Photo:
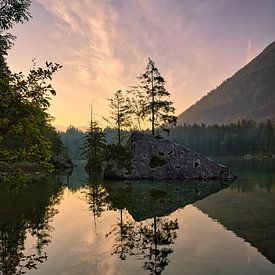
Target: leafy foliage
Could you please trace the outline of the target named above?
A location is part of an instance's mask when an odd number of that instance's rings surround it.
[[[37,265],[40,263],[43,263],[48,258],[46,254],[46,253],[43,255],[38,255],[34,254],[26,256],[23,256],[21,260],[22,262],[19,266],[20,269],[16,272],[16,275],[21,275],[26,274],[27,270],[26,272],[25,270],[37,269]]]
[[[142,130],[145,126],[145,118],[146,100],[146,96],[143,91],[139,89],[139,87],[133,86],[129,91],[128,89],[126,99],[128,107],[128,108],[130,115],[131,113],[130,120],[130,124],[131,130]]]
[[[22,23],[27,20],[28,20],[30,16],[29,9],[31,2],[31,0],[1,0],[0,5],[0,29],[5,30],[10,29],[12,28],[14,23]]]
[[[47,110],[50,105],[50,95],[56,95],[52,85],[47,82],[52,79],[52,75],[61,67],[59,64],[46,63],[46,68],[33,68],[26,78],[22,73],[16,74],[11,74],[0,82],[0,107],[1,111],[0,115],[1,157],[1,162],[30,161],[35,162],[43,168],[50,170],[52,169],[51,161],[52,155],[52,144],[50,140],[46,135],[53,131],[50,125],[51,118],[47,112]]]
[[[29,8],[30,6],[31,0],[1,0],[0,3],[0,77],[9,73],[9,70],[5,59],[7,52],[13,44],[15,38],[12,34],[4,32],[12,28],[15,23],[22,23],[30,18]]]
[[[14,164],[23,161],[36,163],[42,168],[51,171],[53,168],[52,161],[53,153],[52,151],[53,141],[55,142],[54,146],[55,154],[61,151],[61,143],[59,138],[50,124],[51,118],[47,111],[50,105],[50,98],[56,94],[51,82],[53,74],[61,68],[60,64],[46,62],[45,67],[36,67],[35,61],[28,75],[24,76],[22,72],[18,73],[11,73],[5,59],[8,51],[12,45],[14,38],[10,33],[4,31],[11,29],[15,23],[22,23],[30,17],[29,9],[30,5],[30,0],[4,0],[0,2],[0,97],[0,173],[6,180],[10,181],[15,177],[19,176],[21,170],[16,168]]]

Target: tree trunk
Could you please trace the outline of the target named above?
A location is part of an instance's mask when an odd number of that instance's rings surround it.
[[[121,145],[121,133],[120,124],[118,127],[118,144]]]
[[[155,111],[154,113],[155,109],[154,111],[155,107],[154,96],[153,76],[153,68],[152,71],[151,75],[152,87],[152,91],[151,89],[152,95],[152,134],[155,135],[155,128],[154,130],[155,122]]]

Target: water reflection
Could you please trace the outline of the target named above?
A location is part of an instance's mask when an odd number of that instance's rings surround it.
[[[223,190],[217,195],[212,196],[196,203],[195,206],[212,218],[219,221],[225,228],[232,231],[237,235],[255,247],[268,259],[273,263],[275,263],[275,200],[275,162],[271,160],[250,160],[230,159],[226,161],[230,165],[235,167],[235,171],[238,171],[239,177],[230,187],[229,189]]]
[[[177,237],[177,230],[179,230],[179,225],[177,219],[172,219],[166,216],[177,209],[194,202],[220,190],[228,186],[231,183],[227,181],[211,181],[207,182],[199,181],[133,181],[119,181],[115,182],[105,182],[105,188],[108,192],[107,199],[110,207],[120,211],[120,219],[114,224],[112,229],[105,237],[114,236],[113,255],[117,255],[122,260],[126,260],[128,256],[135,256],[144,262],[143,268],[151,274],[161,274],[165,269],[169,262],[168,256],[173,253],[173,244]]]
[[[29,269],[36,268],[37,264],[47,259],[43,249],[51,242],[51,232],[53,229],[50,223],[58,211],[53,207],[60,201],[63,188],[61,183],[48,178],[38,180],[34,180],[31,184],[24,186],[15,192],[5,185],[0,185],[0,274],[7,275],[16,274],[20,274]],[[34,252],[29,255],[24,255],[25,243],[27,232],[35,239]]]
[[[246,160],[248,159],[234,158],[227,159],[222,159],[222,162],[229,166],[238,174],[238,179],[230,187],[230,188],[240,192],[255,192],[259,188],[267,193],[271,192],[272,188],[274,188],[275,178],[275,163],[274,159],[252,159]]]
[[[95,227],[96,225],[96,219],[100,217],[102,213],[108,209],[110,209],[108,199],[107,201],[108,195],[108,194],[103,184],[103,179],[96,175],[94,175],[89,177],[88,181],[85,185],[85,189],[83,192],[85,196],[85,200],[86,200],[89,206],[89,210],[93,213],[94,221]]]
[[[108,193],[108,199],[113,209],[122,209],[126,208],[135,221],[141,221],[149,218],[166,216],[176,210],[185,206],[185,205],[193,203],[218,191],[229,186],[231,182],[229,181],[157,181],[143,180],[137,181],[108,181],[103,184]]]
[[[18,274],[20,267],[26,265],[29,256],[40,257],[47,251],[48,260],[37,266],[38,270],[22,270],[30,274],[162,274],[166,272],[170,274],[262,274],[274,272],[275,265],[270,264],[274,261],[275,233],[275,170],[273,165],[240,163],[230,164],[238,174],[238,179],[232,183],[215,181],[206,182],[200,181],[118,181],[106,182],[99,178],[93,177],[89,178],[79,163],[70,178],[62,177],[44,179],[25,187],[17,193],[11,193],[0,185],[0,275]]]
[[[177,220],[173,220],[166,218],[153,217],[153,222],[144,222],[138,223],[129,219],[123,220],[123,210],[120,210],[120,221],[113,225],[113,230],[106,235],[107,238],[112,234],[115,236],[112,254],[117,255],[121,260],[125,260],[129,256],[136,256],[144,261],[143,268],[151,273],[149,274],[161,274],[169,262],[168,257],[173,251],[171,246],[174,242],[177,236],[176,231],[179,228]]]

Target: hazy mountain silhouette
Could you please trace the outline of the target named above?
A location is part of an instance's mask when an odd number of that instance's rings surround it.
[[[252,119],[259,121],[264,121],[269,118],[275,121],[275,42],[273,42],[260,54],[248,64],[228,79],[215,89],[211,91],[197,102],[181,114],[178,116],[178,124],[190,123],[191,124],[195,123],[216,124],[225,124],[239,120],[243,118]]]

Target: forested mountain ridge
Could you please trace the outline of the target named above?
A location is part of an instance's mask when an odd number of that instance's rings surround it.
[[[209,125],[214,124],[227,124],[244,118],[256,120],[258,122],[266,121],[269,117],[273,122],[275,119],[275,41],[264,49],[265,50],[249,63],[215,89],[211,91],[197,102],[181,114],[178,116],[178,124],[181,125],[185,123],[204,123]]]

